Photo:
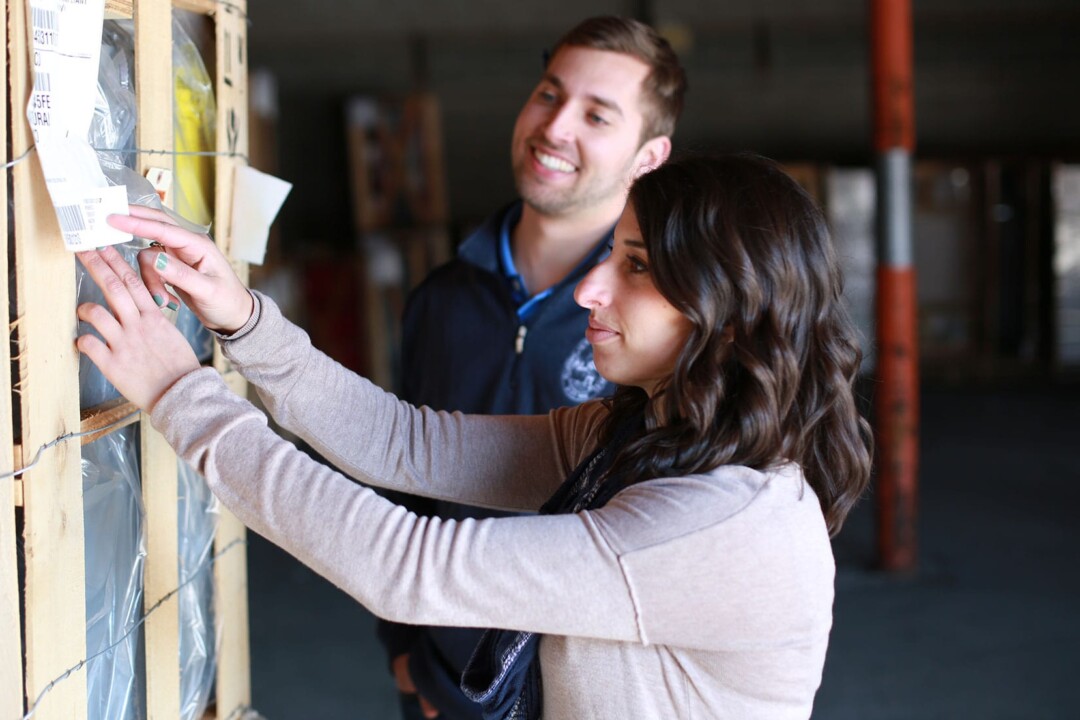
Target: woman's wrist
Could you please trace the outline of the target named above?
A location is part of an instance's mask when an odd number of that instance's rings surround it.
[[[236,340],[248,334],[257,324],[261,314],[261,304],[257,295],[250,290],[246,290],[250,304],[250,311],[246,321],[241,325],[232,330],[220,329],[211,330],[222,340]]]

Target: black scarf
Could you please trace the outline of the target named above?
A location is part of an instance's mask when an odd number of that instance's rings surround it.
[[[484,632],[462,676],[461,688],[466,697],[480,704],[483,720],[536,720],[541,716],[542,688],[538,649],[540,636],[530,632],[490,629]],[[539,514],[566,514],[602,507],[624,486],[618,478],[606,477],[614,459],[631,436],[642,429],[643,418],[639,415],[624,422],[615,433],[611,442],[597,450],[579,465],[541,508]]]

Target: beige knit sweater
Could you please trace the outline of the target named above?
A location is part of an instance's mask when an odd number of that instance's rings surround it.
[[[652,480],[627,488],[601,509],[577,514],[452,521],[418,517],[304,455],[269,429],[263,413],[229,392],[214,369],[201,369],[179,380],[153,409],[152,421],[183,457],[204,473],[217,497],[247,525],[283,547],[380,616],[403,623],[507,628],[544,633],[540,648],[546,719],[641,718],[807,718],[821,676],[831,622],[834,564],[819,503],[797,467],[789,465],[766,473],[730,465],[702,475]],[[305,333],[282,318],[275,304],[260,296],[260,317],[251,333],[224,343],[228,357],[257,388],[276,421],[305,439],[346,474],[372,485],[476,505],[535,511],[591,449],[606,411],[598,401],[536,417],[480,417],[412,408],[313,350]]]

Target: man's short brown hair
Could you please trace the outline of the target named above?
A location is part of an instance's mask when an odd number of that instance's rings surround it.
[[[552,58],[563,46],[580,47],[623,53],[639,59],[649,67],[649,73],[643,82],[644,120],[641,142],[659,136],[671,136],[682,110],[686,83],[685,73],[672,46],[652,27],[637,20],[611,16],[600,16],[584,20],[561,37],[551,52]]]

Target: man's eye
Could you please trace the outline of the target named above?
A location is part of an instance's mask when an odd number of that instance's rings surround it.
[[[589,113],[588,119],[592,124],[597,125],[605,125],[609,124],[606,118],[596,113]]]

